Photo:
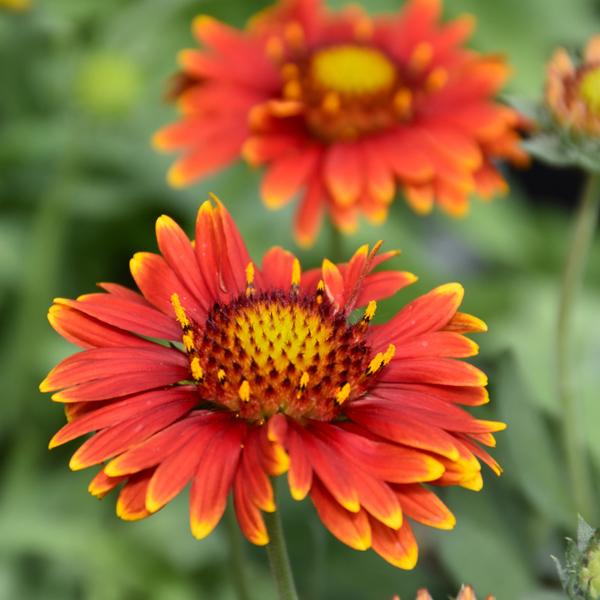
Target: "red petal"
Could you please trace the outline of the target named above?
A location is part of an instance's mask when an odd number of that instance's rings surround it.
[[[371,300],[380,300],[392,296],[405,287],[415,282],[417,278],[414,274],[404,271],[383,271],[368,275],[365,279],[360,292],[357,297],[356,303],[356,307],[364,306]]]
[[[261,446],[258,438],[259,432],[250,430],[244,444],[244,448],[241,457],[240,467],[236,477],[245,490],[245,495],[257,506],[263,511],[272,512],[276,509],[275,505],[272,487],[269,478],[262,467],[260,454],[261,452]]]
[[[489,402],[489,395],[486,387],[479,387],[471,386],[467,387],[455,386],[445,386],[421,384],[408,384],[404,385],[394,384],[397,389],[402,389],[408,392],[414,391],[426,393],[448,402],[473,406],[478,406]]]
[[[204,313],[212,304],[202,277],[198,268],[194,250],[188,238],[176,222],[165,214],[156,221],[156,234],[159,248],[167,263],[178,277],[180,281],[185,282],[185,286],[189,288],[193,295],[195,305],[199,305]],[[187,305],[183,304],[185,310],[190,310]]]
[[[420,485],[403,485],[394,487],[404,513],[414,520],[429,526],[441,529],[451,529],[455,526],[456,520],[454,516],[440,499],[432,492]]]
[[[184,401],[192,398],[196,392],[191,388],[182,386],[178,388],[171,388],[143,393],[117,402],[112,402],[95,410],[92,410],[73,420],[59,430],[51,440],[49,447],[53,448],[92,431],[98,430],[115,425],[121,422],[137,416],[158,406],[174,401]],[[90,406],[95,406],[95,402]]]
[[[126,450],[131,446],[140,442],[169,425],[190,411],[198,400],[188,398],[162,405],[135,418],[124,421],[116,425],[101,431],[88,440],[74,453],[69,464],[70,468],[74,470],[79,470],[108,459]]]
[[[362,509],[357,512],[351,512],[340,506],[319,481],[315,480],[311,489],[311,498],[317,510],[319,517],[327,529],[338,539],[352,548],[358,550],[367,550],[371,545],[371,530],[367,513]]]
[[[116,487],[122,482],[127,479],[127,476],[117,477],[110,477],[106,474],[104,468],[97,473],[88,486],[88,491],[94,496],[100,499],[102,498]]]
[[[181,330],[177,322],[153,308],[144,306],[136,302],[132,302],[111,294],[89,294],[80,297],[76,300],[64,299],[60,298],[55,300],[56,304],[69,307],[118,328],[144,336],[162,339],[178,340],[181,336]]]
[[[191,435],[179,448],[175,449],[162,461],[156,469],[148,487],[146,498],[146,507],[149,512],[156,512],[176,496],[194,476],[198,465],[206,449],[213,439],[221,430],[220,424],[200,421],[188,425]],[[185,435],[185,431],[181,432]]]
[[[146,299],[163,313],[172,318],[174,325],[179,329],[179,335],[171,339],[181,339],[181,329],[175,318],[171,298],[174,293],[178,295],[182,305],[191,318],[200,322],[207,313],[201,309],[197,300],[189,289],[177,276],[161,255],[145,252],[137,252],[130,261],[130,269],[134,280]]]
[[[345,283],[339,268],[333,263],[327,259],[324,259],[322,265],[322,275],[326,290],[329,298],[336,307],[343,307],[345,304]]]
[[[456,442],[453,437],[439,428],[426,425],[415,419],[405,418],[401,420],[394,418],[394,414],[388,414],[379,407],[375,408],[352,403],[345,412],[352,420],[361,425],[367,430],[382,437],[404,445],[433,452],[451,459],[455,459],[459,456],[456,447]]]
[[[220,253],[218,257],[222,279],[230,299],[245,291],[246,285],[246,279],[245,270],[251,259],[239,230],[228,211],[214,196],[217,206],[213,213],[213,219],[217,242]],[[256,283],[261,284],[257,279]]]
[[[372,532],[372,546],[373,550],[391,564],[399,568],[406,569],[412,569],[416,564],[418,556],[418,547],[410,526],[406,520],[400,529],[396,531],[387,527],[371,517],[369,520]]]
[[[384,325],[370,329],[371,344],[375,347],[382,347],[390,343],[399,344],[399,343],[427,332],[439,330],[444,327],[450,322],[462,300],[464,291],[461,285],[457,283],[453,283],[440,286],[420,297],[404,307],[394,318]]]
[[[295,239],[300,246],[305,247],[312,245],[320,227],[324,211],[325,203],[323,186],[319,178],[315,176],[309,183],[306,191],[302,199],[295,217],[294,230]]]
[[[261,195],[267,207],[274,209],[278,208],[289,202],[292,198],[313,174],[321,153],[319,148],[315,147],[305,147],[291,151],[273,160],[266,171],[261,184]]]
[[[360,509],[357,492],[352,484],[350,475],[344,466],[337,458],[337,452],[326,443],[307,430],[299,427],[295,430],[299,432],[312,467],[324,485],[335,499],[347,510],[357,513]]]
[[[266,545],[269,541],[268,534],[261,513],[253,502],[249,498],[245,485],[244,479],[238,476],[235,480],[233,488],[234,496],[234,505],[238,522],[242,531],[247,539],[252,543],[258,545]]]
[[[146,517],[150,514],[145,507],[145,498],[152,471],[145,471],[131,477],[121,490],[117,503],[116,510],[118,516],[125,520],[138,520]]]
[[[40,385],[40,390],[44,392],[53,391],[86,382],[122,375],[160,370],[164,367],[179,367],[186,370],[188,362],[186,356],[178,350],[161,346],[155,344],[151,347],[117,348],[117,347],[89,349],[66,358],[53,368],[48,375]]]
[[[178,421],[139,443],[132,446],[126,451],[109,462],[105,468],[108,475],[115,476],[133,473],[157,465],[172,453],[177,450],[199,431],[204,427],[211,425],[221,426],[228,418],[228,414],[206,410],[198,410],[190,413],[185,419]]]
[[[336,143],[330,147],[324,159],[323,177],[326,185],[335,203],[345,207],[355,203],[362,191],[363,183],[362,173],[364,169],[360,146],[352,143]]]
[[[305,498],[311,488],[313,477],[313,470],[310,462],[308,453],[304,446],[301,436],[297,434],[295,430],[289,427],[286,442],[290,460],[288,476],[288,482],[292,498],[296,500],[301,500]]]
[[[168,179],[171,186],[178,188],[183,187],[207,175],[223,168],[239,156],[246,133],[242,127],[236,127],[234,131],[214,139],[208,148],[202,146],[191,150],[181,158],[177,160],[169,170]]]
[[[139,346],[144,347],[155,344],[147,340],[136,336],[119,329],[62,304],[54,304],[49,308],[48,319],[53,328],[62,336],[69,341],[83,348],[106,347],[130,347]]]
[[[285,250],[280,247],[271,247],[263,257],[261,271],[263,275],[265,290],[276,288],[287,291],[291,288],[292,283],[293,267],[295,257],[292,253]]]
[[[463,358],[473,356],[478,353],[478,344],[460,334],[446,331],[427,333],[406,341],[399,345],[396,349],[394,359],[405,359],[425,357],[446,357]],[[374,351],[379,350],[384,347],[379,348],[373,348]]]
[[[385,382],[410,383],[425,383],[464,386],[486,386],[488,377],[478,368],[468,363],[447,358],[415,358],[394,360],[383,370],[380,381]]]
[[[231,421],[228,428],[224,430],[222,435],[215,437],[211,443],[206,449],[198,466],[196,475],[193,481],[190,496],[190,516],[192,533],[196,538],[201,539],[207,536],[214,528],[222,516],[226,506],[226,501],[238,464],[242,441],[247,428],[244,424]]]

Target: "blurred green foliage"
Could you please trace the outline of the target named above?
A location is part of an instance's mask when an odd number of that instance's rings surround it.
[[[47,452],[46,443],[64,421],[62,410],[36,391],[38,383],[50,367],[73,350],[48,325],[44,315],[54,295],[73,297],[92,290],[97,280],[131,284],[127,259],[137,250],[155,250],[154,221],[163,211],[172,215],[191,232],[196,207],[213,190],[227,203],[256,258],[274,243],[294,248],[290,234],[291,208],[273,214],[262,207],[257,196],[258,174],[242,164],[184,191],[169,190],[163,177],[171,158],[156,155],[148,144],[153,131],[176,117],[173,108],[163,102],[165,82],[175,69],[175,52],[193,43],[189,28],[192,16],[203,11],[238,25],[265,3],[258,0],[49,0],[34,2],[28,13],[0,12],[0,376],[3,386],[0,426],[0,599],[85,600],[234,598],[226,540],[220,527],[209,539],[197,543],[189,534],[184,495],[154,517],[139,523],[123,523],[114,516],[114,497],[99,503],[86,493],[89,473],[69,473],[66,461],[74,446]],[[462,581],[470,581],[480,593],[495,593],[499,600],[550,600],[562,597],[549,555],[561,554],[562,538],[576,527],[561,456],[552,349],[558,276],[568,237],[571,206],[560,208],[544,197],[528,198],[515,182],[510,197],[487,204],[475,202],[470,218],[457,222],[440,215],[419,219],[399,200],[382,228],[366,226],[342,243],[345,256],[362,243],[382,238],[404,251],[395,266],[419,273],[420,282],[385,305],[379,316],[384,319],[411,297],[447,280],[460,280],[467,289],[465,309],[487,320],[491,331],[481,338],[481,363],[491,374],[492,404],[476,414],[507,421],[496,453],[506,471],[498,480],[488,471],[483,493],[454,490],[444,495],[459,518],[454,533],[418,528],[422,558],[413,573],[396,570],[372,553],[360,554],[339,544],[321,526],[309,504],[284,500],[284,519],[297,580],[303,598],[386,599],[397,593],[410,600],[418,587],[427,586],[436,598],[445,598]],[[447,0],[447,14],[473,12],[479,24],[473,43],[481,50],[507,53],[516,70],[508,92],[535,98],[542,86],[544,61],[556,43],[578,46],[600,26],[600,10],[593,0]],[[574,347],[579,399],[587,414],[586,424],[596,473],[600,470],[598,363],[600,356],[600,247],[597,242],[576,316]],[[250,562],[254,598],[273,598],[263,550],[244,545]],[[327,228],[314,250],[300,253],[304,265],[316,265],[330,243]],[[399,0],[369,0],[367,8],[376,12],[398,10]]]

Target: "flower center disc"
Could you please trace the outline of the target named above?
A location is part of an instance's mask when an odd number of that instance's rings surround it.
[[[600,67],[596,67],[584,75],[581,80],[579,90],[582,98],[589,108],[595,115],[600,116]]]
[[[203,328],[189,327],[193,342],[187,345],[191,368],[202,399],[224,406],[250,421],[260,421],[279,411],[298,419],[307,418],[330,421],[337,415],[343,402],[364,392],[373,370],[370,366],[368,347],[363,340],[367,325],[364,320],[352,325],[336,310],[322,293],[312,296],[280,292],[242,295],[227,305],[215,304]]]
[[[396,76],[394,66],[382,52],[373,48],[350,45],[341,45],[324,49],[316,53],[312,58],[312,74],[314,78],[323,88],[346,95],[369,95],[389,89],[393,85]]]

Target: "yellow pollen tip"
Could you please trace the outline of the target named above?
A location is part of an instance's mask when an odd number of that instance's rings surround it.
[[[396,348],[394,344],[389,344],[387,349],[383,356],[383,364],[384,366],[388,365],[393,358],[395,354],[396,350]]]
[[[246,291],[246,295],[249,296],[254,293],[254,288],[255,268],[253,263],[249,262],[245,270],[247,286]]]
[[[376,373],[380,369],[384,362],[384,353],[378,352],[373,358],[370,362],[366,373],[370,375]]]
[[[360,41],[365,41],[371,38],[373,34],[374,29],[372,21],[368,17],[364,17],[359,19],[354,25],[354,34],[356,39]]]
[[[393,100],[395,109],[397,113],[400,118],[404,118],[409,117],[412,106],[412,92],[407,88],[400,88],[396,93]]]
[[[344,403],[348,398],[350,396],[351,388],[350,384],[349,383],[345,383],[339,390],[336,395],[336,402],[340,405]]]
[[[302,47],[304,40],[304,31],[301,25],[297,21],[293,21],[285,25],[284,32],[284,36],[287,42],[291,45],[297,48]]]
[[[190,323],[184,310],[181,304],[179,297],[177,293],[173,293],[170,298],[175,314],[176,318],[183,328],[186,328],[190,326]]]
[[[190,364],[191,369],[194,380],[199,381],[203,379],[204,374],[198,357],[194,357]]]
[[[246,280],[248,285],[252,285],[254,281],[255,273],[255,268],[253,263],[249,262],[245,270],[246,276]]]
[[[217,377],[219,382],[222,383],[225,381],[226,375],[225,371],[223,369],[219,369],[217,373]]]
[[[430,43],[424,42],[420,42],[415,48],[412,53],[409,60],[410,66],[415,70],[419,71],[425,68],[430,62],[433,56],[433,49]]]
[[[285,63],[281,69],[281,74],[284,80],[288,81],[292,79],[297,79],[299,76],[299,69],[297,65],[293,63]]]
[[[290,80],[284,85],[283,92],[284,97],[289,100],[299,100],[302,95],[302,88],[300,84],[297,80]]]
[[[377,308],[377,304],[375,300],[370,300],[365,310],[364,314],[363,319],[368,322],[372,320],[375,314]]]
[[[276,36],[272,36],[267,40],[265,48],[265,52],[268,58],[274,61],[279,61],[283,57],[284,51],[283,44],[281,40]]]
[[[184,346],[187,352],[190,352],[194,350],[194,339],[193,334],[190,330],[183,335],[183,340]]]
[[[250,385],[248,381],[244,380],[240,386],[238,392],[239,398],[244,402],[248,402],[250,398]]]
[[[303,372],[303,373],[300,379],[299,386],[301,390],[307,389],[306,388],[309,382],[309,376],[307,372]]]
[[[425,84],[428,91],[436,91],[442,88],[447,83],[448,79],[448,73],[444,68],[438,67],[431,72],[428,76]]]
[[[323,110],[327,113],[331,114],[335,114],[339,112],[341,105],[340,96],[335,92],[328,92],[324,97],[321,105]]]
[[[299,286],[301,279],[301,267],[300,262],[298,258],[294,258],[292,266],[292,275],[291,282],[292,286]]]

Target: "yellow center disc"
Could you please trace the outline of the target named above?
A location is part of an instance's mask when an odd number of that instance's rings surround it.
[[[345,95],[368,95],[387,90],[394,84],[396,73],[393,63],[381,51],[371,48],[353,45],[340,45],[324,49],[316,53],[312,59],[312,74],[317,83],[329,90]]]
[[[582,98],[592,112],[599,116],[600,116],[600,67],[598,67],[585,74],[581,80],[579,90]]]

